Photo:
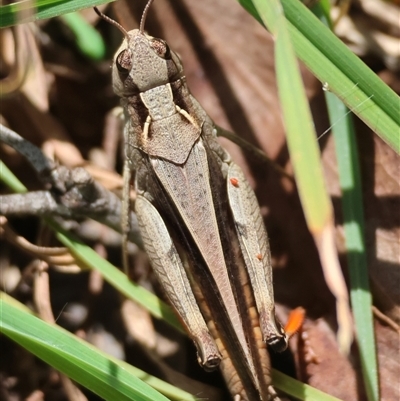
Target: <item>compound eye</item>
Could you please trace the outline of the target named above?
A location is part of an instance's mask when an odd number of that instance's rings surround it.
[[[168,45],[164,40],[158,39],[152,39],[150,43],[151,46],[158,56],[159,56],[166,60],[171,59],[171,54],[170,49]]]
[[[116,59],[116,65],[119,72],[123,75],[128,75],[132,67],[132,59],[131,52],[127,49],[121,51],[118,55]]]

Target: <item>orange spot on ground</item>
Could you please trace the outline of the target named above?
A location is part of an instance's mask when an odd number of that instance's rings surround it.
[[[300,328],[303,324],[305,315],[305,311],[302,307],[298,307],[290,312],[287,323],[285,327],[285,331],[288,336],[290,337],[294,335]]]

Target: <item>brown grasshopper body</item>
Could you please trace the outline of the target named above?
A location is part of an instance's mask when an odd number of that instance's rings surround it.
[[[256,401],[277,399],[270,383],[270,366],[266,343],[276,349],[284,349],[287,344],[286,335],[275,317],[269,244],[255,195],[238,166],[234,164],[229,155],[217,142],[215,125],[189,92],[180,59],[163,40],[154,38],[144,33],[142,21],[141,29],[125,32],[125,39],[115,56],[113,66],[113,84],[116,95],[120,96],[126,119],[124,135],[126,154],[124,204],[128,204],[131,171],[135,171],[135,186],[137,193],[135,207],[145,247],[155,271],[168,297],[197,348],[199,362],[207,371],[220,367],[235,401],[243,400]]]

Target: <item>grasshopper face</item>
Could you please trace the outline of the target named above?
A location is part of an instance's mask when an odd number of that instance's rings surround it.
[[[128,38],[125,39],[116,53],[113,65],[113,84],[115,93],[121,97],[131,96],[168,83],[176,80],[183,76],[183,68],[180,59],[174,52],[170,50],[168,45],[164,40],[152,37],[136,29],[128,31]]]

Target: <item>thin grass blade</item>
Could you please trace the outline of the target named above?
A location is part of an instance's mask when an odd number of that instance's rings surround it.
[[[272,379],[275,387],[296,398],[297,399],[307,401],[341,401],[341,400],[333,396],[327,394],[308,385],[301,383],[294,379],[276,370],[272,370]]]
[[[350,282],[350,294],[356,329],[356,337],[358,342],[363,375],[367,394],[370,401],[377,401],[379,397],[379,392],[372,308],[372,297],[370,292],[367,260],[364,236],[364,221],[360,172],[358,164],[358,156],[353,123],[346,106],[332,93],[325,93],[334,138],[338,165],[340,185],[342,193],[342,204],[344,223],[344,227]]]
[[[369,285],[367,260],[364,235],[364,222],[361,177],[358,160],[359,160],[353,121],[351,113],[341,100],[329,91],[324,91],[328,109],[328,113],[335,144],[338,166],[339,180],[342,193],[342,203],[346,249],[350,281],[350,294],[362,369],[368,401],[379,401],[379,390],[377,361],[375,343],[372,308],[372,298]],[[315,14],[326,26],[331,27],[330,12],[330,5],[328,0],[314,6],[312,10]]]
[[[37,1],[27,0],[20,1],[5,5],[0,7],[0,28],[29,22],[33,22],[38,20],[51,18],[99,5],[108,3],[114,0],[39,0]]]
[[[317,141],[308,102],[302,82],[298,64],[292,46],[286,19],[284,17],[282,8],[278,0],[265,1],[261,0],[254,0],[253,3],[260,17],[275,38],[275,54],[278,88],[287,136],[288,146],[303,209],[309,229],[316,243],[327,284],[335,297],[337,306],[338,334],[339,347],[344,353],[348,353],[352,340],[352,321],[346,285],[339,263],[333,233],[333,209],[326,189]]]
[[[105,44],[102,37],[98,31],[83,18],[81,14],[76,12],[72,13],[68,13],[61,16],[61,18],[74,34],[76,45],[82,53],[87,57],[94,60],[101,60],[105,54]]]
[[[293,45],[297,55],[317,78],[343,101],[349,108],[398,153],[400,153],[400,115],[399,111],[400,99],[387,85],[356,56],[298,0],[281,0]],[[257,12],[252,0],[238,0],[246,9],[261,22],[260,16]]]

